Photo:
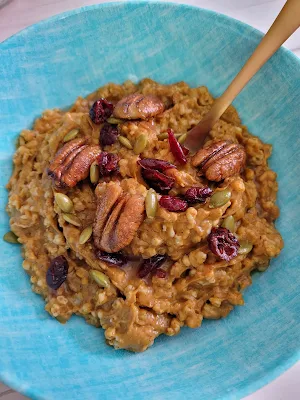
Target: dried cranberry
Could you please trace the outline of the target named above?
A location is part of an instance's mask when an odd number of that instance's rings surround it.
[[[138,164],[143,168],[153,169],[158,171],[163,172],[168,169],[172,168],[176,168],[174,165],[166,161],[158,159],[149,158],[145,158],[138,161]]]
[[[128,261],[127,257],[120,252],[114,253],[107,253],[103,251],[97,250],[96,253],[96,258],[100,260],[112,265],[118,266],[120,267],[126,264]]]
[[[100,132],[100,144],[101,146],[105,146],[114,144],[117,140],[118,134],[119,134],[118,129],[116,125],[112,125],[106,122],[105,122]]]
[[[112,104],[105,99],[103,98],[96,100],[90,110],[89,114],[91,119],[95,124],[99,124],[105,122],[111,115],[113,111],[113,104]]]
[[[185,211],[188,207],[188,203],[184,200],[181,199],[177,197],[165,195],[161,197],[159,201],[160,206],[172,212],[180,212]]]
[[[139,278],[143,278],[150,274],[150,273],[154,272],[166,261],[167,257],[166,255],[156,255],[152,257],[143,261],[138,271],[138,274]]]
[[[172,129],[168,129],[168,137],[170,148],[171,151],[173,155],[178,162],[183,165],[187,163],[187,160],[185,155],[183,149],[180,144],[177,140]]]
[[[68,267],[69,267],[67,259],[63,256],[61,255],[51,260],[50,265],[47,271],[46,276],[46,281],[49,287],[55,290],[56,290],[63,284],[67,277],[68,273]]]
[[[182,145],[181,146],[182,150],[185,156],[189,154],[189,149]]]
[[[210,197],[213,191],[208,187],[192,187],[185,192],[184,199],[190,204],[201,203],[205,203],[206,199]]]
[[[105,176],[109,174],[118,170],[118,165],[119,157],[115,154],[114,153],[102,152],[97,159],[101,176]]]
[[[218,256],[222,259],[228,261],[237,256],[237,252],[239,247],[240,247],[239,243],[237,239],[229,230],[225,228],[220,227],[218,228],[213,228],[207,239],[209,248],[214,254]]]
[[[155,275],[160,278],[166,278],[167,274],[168,273],[164,270],[160,268],[158,270],[157,268]]]
[[[174,186],[175,180],[173,177],[170,177],[156,170],[151,169],[147,168],[143,168],[141,171],[142,175],[143,178],[148,185],[155,190],[160,193],[166,193]]]

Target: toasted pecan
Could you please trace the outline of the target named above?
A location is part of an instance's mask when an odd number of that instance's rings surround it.
[[[109,216],[103,231],[100,243],[101,249],[109,253],[117,252],[126,245],[122,245],[115,240],[115,235],[119,225],[119,220],[121,215],[124,210],[126,203],[128,199],[128,195],[121,194],[121,195],[116,202],[112,211]]]
[[[233,143],[226,141],[219,141],[205,148],[199,150],[192,159],[192,165],[200,168],[203,175],[209,180],[218,182],[228,177],[239,173],[244,168],[246,160],[246,153],[244,148],[242,145]]]
[[[115,183],[117,184],[108,185],[104,193],[99,193],[98,186],[95,191],[97,199],[97,203],[96,218],[94,222],[93,231],[94,241],[97,248],[101,248],[101,239],[104,228],[110,214],[115,204],[122,193],[122,190],[119,184]]]
[[[144,120],[154,116],[163,112],[164,110],[164,105],[162,101],[157,97],[153,95],[145,95],[138,93],[134,93],[120,100],[116,105],[114,109],[114,116],[118,118],[131,120],[140,119]]]
[[[87,141],[87,138],[79,138],[71,141],[65,144],[56,154],[54,158],[51,162],[48,171],[49,175],[54,178],[60,179],[62,170],[63,170],[67,159],[69,157],[70,163],[76,155],[76,149],[79,153],[82,149],[82,146],[86,145]]]
[[[91,165],[101,153],[101,148],[97,145],[92,145],[86,147],[76,156],[68,169],[63,173],[61,181],[68,187],[73,187],[80,181],[88,177],[89,171]]]
[[[126,202],[124,209],[120,216],[114,235],[112,248],[112,252],[116,252],[119,244],[122,244],[122,248],[128,245],[132,240],[136,232],[144,219],[145,202],[143,197],[136,194],[129,197]]]
[[[67,143],[57,152],[48,169],[48,175],[53,179],[54,185],[58,188],[73,187],[80,181],[84,179],[88,176],[90,166],[101,153],[100,147],[96,145],[88,145],[88,138],[80,138],[78,139],[74,139]]]
[[[132,240],[144,218],[144,198],[139,195],[134,195],[130,196],[128,193],[124,193],[118,183],[107,186],[103,194],[98,196],[98,203],[96,216],[93,229],[94,241],[96,247],[101,250],[110,253],[117,252],[127,246]]]

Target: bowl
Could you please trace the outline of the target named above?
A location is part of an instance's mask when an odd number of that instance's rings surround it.
[[[45,312],[43,299],[31,292],[29,279],[21,266],[22,261],[20,248],[1,241],[0,296],[1,351],[0,380],[33,399],[113,399],[123,397],[127,399],[195,399],[235,399],[246,395],[272,380],[298,360],[300,352],[300,319],[298,230],[299,222],[299,127],[300,61],[283,47],[254,78],[234,102],[244,122],[252,133],[273,144],[274,148],[270,166],[277,172],[280,187],[278,201],[281,213],[277,226],[285,241],[285,248],[264,274],[254,274],[254,283],[245,293],[245,307],[237,307],[225,320],[205,321],[200,329],[183,329],[179,335],[173,338],[161,336],[147,352],[139,354],[113,350],[105,344],[103,331],[87,325],[81,318],[74,317],[64,327]],[[4,211],[7,200],[7,193],[4,187],[11,173],[11,159],[16,138],[21,129],[31,126],[34,120],[44,109],[69,106],[80,95],[85,95],[109,81],[120,82],[148,77],[166,83],[184,80],[192,86],[206,85],[215,97],[221,94],[259,42],[263,34],[237,21],[215,13],[187,6],[156,2],[124,2],[105,4],[79,9],[56,16],[28,28],[2,43],[0,47],[1,173],[1,236],[9,229],[8,218]]]

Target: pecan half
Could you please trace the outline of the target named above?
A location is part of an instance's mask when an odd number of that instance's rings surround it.
[[[97,210],[93,228],[94,243],[97,248],[108,253],[114,253],[119,251],[129,244],[132,241],[135,234],[144,219],[144,212],[145,206],[143,197],[139,195],[129,195],[128,193],[124,193],[119,184],[115,183],[116,184],[108,185],[103,194],[98,194],[98,190],[95,191],[97,198]]]
[[[54,158],[50,164],[50,166],[48,170],[48,175],[54,178],[60,179],[62,170],[64,169],[64,163],[69,155],[70,157],[70,163],[72,160],[72,156],[73,158],[77,155],[76,150],[80,151],[82,150],[82,146],[85,146],[87,142],[87,138],[79,138],[68,142],[57,152]]]
[[[97,145],[87,145],[88,139],[86,138],[78,138],[80,139],[75,139],[67,143],[57,152],[48,169],[48,175],[54,180],[54,185],[58,188],[73,187],[80,181],[84,179],[88,176],[90,166],[100,154],[102,149]]]
[[[202,172],[208,180],[218,182],[228,177],[239,173],[245,165],[246,159],[246,153],[244,147],[239,144],[235,144],[228,141],[219,141],[205,148],[200,149],[194,156],[192,160],[192,165],[200,168]]]
[[[120,100],[116,105],[113,112],[115,117],[123,119],[127,119],[131,120],[138,119],[146,119],[154,116],[164,111],[164,105],[162,101],[158,97],[151,95],[145,95],[138,93],[134,93]]]

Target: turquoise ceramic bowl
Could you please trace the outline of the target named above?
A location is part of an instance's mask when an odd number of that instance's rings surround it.
[[[266,273],[254,275],[254,284],[245,293],[246,307],[237,307],[225,320],[205,322],[199,330],[184,329],[177,337],[160,337],[149,351],[139,354],[113,350],[105,344],[102,330],[86,325],[82,319],[75,317],[65,326],[60,325],[45,312],[43,300],[31,292],[28,276],[22,269],[20,251],[18,247],[1,242],[0,295],[0,326],[1,335],[0,380],[34,399],[171,399],[237,399],[257,389],[270,381],[297,361],[300,350],[300,285],[298,232],[299,220],[299,125],[300,61],[286,50],[281,49],[253,80],[238,98],[235,104],[244,122],[254,134],[275,146],[270,166],[278,173],[280,188],[278,202],[282,213],[277,225],[285,240],[285,248]],[[9,229],[8,218],[4,212],[7,196],[4,187],[11,173],[11,161],[16,137],[22,128],[30,127],[34,119],[46,108],[65,107],[71,104],[79,94],[85,95],[109,81],[120,82],[148,77],[167,83],[184,80],[192,86],[206,84],[215,96],[221,94],[262,37],[261,33],[241,23],[218,14],[190,7],[171,4],[139,2],[107,4],[75,10],[55,17],[28,28],[0,45],[0,96],[1,230],[1,236]]]

